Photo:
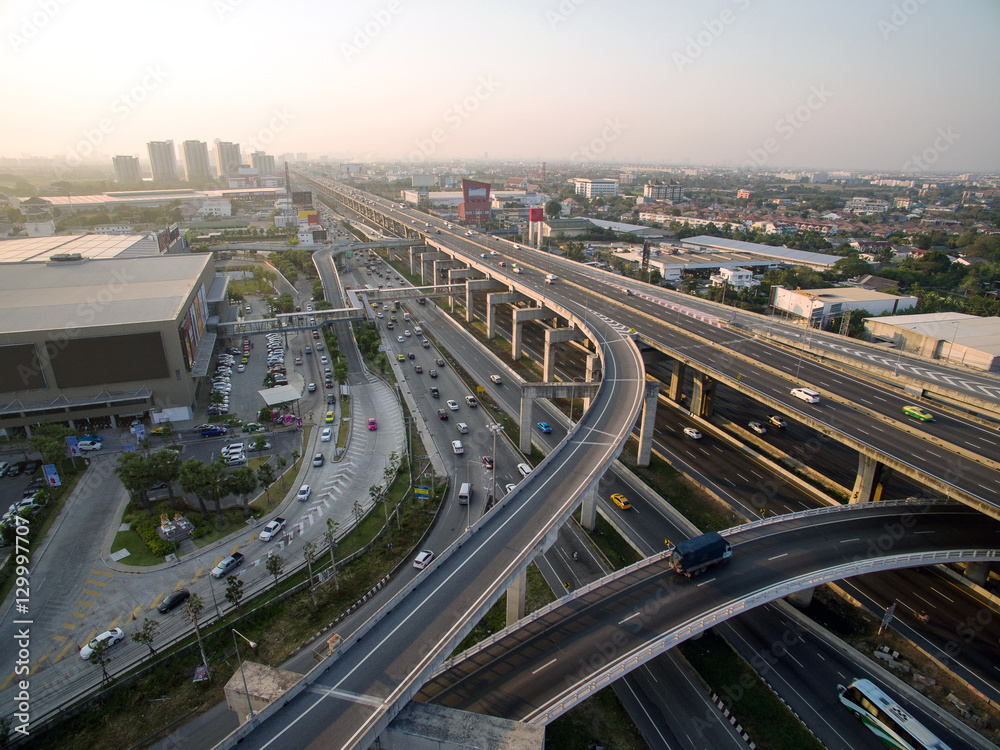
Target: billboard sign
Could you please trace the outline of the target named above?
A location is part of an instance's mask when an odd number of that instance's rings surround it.
[[[543,208],[529,208],[529,220],[532,222],[539,222],[543,221],[544,215]]]
[[[46,481],[46,486],[51,487],[57,487],[61,486],[61,481],[56,466],[53,464],[47,464],[42,466],[43,474]]]
[[[75,458],[80,456],[80,451],[78,445],[78,439],[72,436],[68,436],[65,438],[70,455]]]

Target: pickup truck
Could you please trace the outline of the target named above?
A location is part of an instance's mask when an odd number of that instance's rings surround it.
[[[269,522],[259,534],[259,539],[264,542],[270,541],[273,538],[283,529],[286,523],[286,519],[279,517]]]
[[[242,564],[244,560],[244,555],[238,552],[221,560],[211,572],[212,576],[217,579],[224,577],[228,573]]]

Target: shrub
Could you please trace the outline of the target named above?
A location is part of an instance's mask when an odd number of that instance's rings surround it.
[[[148,518],[144,518],[133,524],[132,528],[147,545],[153,555],[165,556],[174,552],[174,545],[161,539],[157,533],[158,524],[155,520]]]

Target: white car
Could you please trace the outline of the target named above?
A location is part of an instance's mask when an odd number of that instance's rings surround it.
[[[407,329],[408,330],[404,330],[404,336],[407,337],[407,338],[411,336],[411,331]]]
[[[453,450],[455,454],[464,454],[464,446],[460,440],[453,440],[452,443]]]
[[[320,438],[321,442],[330,442],[332,439],[332,428],[324,428],[321,433]]]
[[[245,453],[245,444],[242,442],[227,445],[220,450],[220,456],[223,458],[228,458],[234,455]]]
[[[502,377],[496,374],[494,374],[489,376],[490,380],[496,385],[502,385]]]
[[[519,463],[516,467],[518,471],[523,477],[527,477],[531,472],[532,468],[529,464],[525,463]]]
[[[81,440],[83,441],[78,441],[77,446],[80,451],[97,451],[102,449],[102,443],[97,441],[89,440]]]
[[[285,522],[276,520],[271,520],[259,534],[259,540],[266,542],[271,540],[274,536],[280,532]]]
[[[304,502],[308,500],[311,495],[311,487],[307,484],[303,484],[300,488],[297,493],[296,497],[299,501]]]
[[[456,411],[460,408],[457,402],[453,400],[447,400],[447,405],[451,410]]]
[[[404,343],[404,337],[402,336],[398,336],[397,339],[398,343]]]
[[[427,567],[428,564],[433,560],[435,553],[430,550],[422,550],[416,557],[413,563],[413,567],[421,570]]]
[[[701,439],[702,435],[699,431],[692,427],[685,427],[683,430],[684,434],[691,438],[696,440]]]
[[[99,645],[103,643],[106,649],[111,647],[124,640],[124,632],[119,628],[115,628],[104,632],[97,636],[80,650],[80,657],[85,660],[89,659]]]

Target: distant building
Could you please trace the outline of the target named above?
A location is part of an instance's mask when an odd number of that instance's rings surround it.
[[[680,200],[683,198],[682,191],[682,186],[678,184],[667,184],[660,182],[649,182],[643,186],[643,197],[649,200],[659,201],[674,200]]]
[[[115,172],[116,182],[121,185],[136,185],[141,184],[142,180],[140,166],[138,158],[128,155],[119,155],[112,158],[113,165]]]
[[[258,170],[248,165],[238,165],[234,173],[229,176],[228,184],[230,188],[251,188],[258,187],[258,180],[259,174]]]
[[[251,154],[251,166],[256,169],[260,177],[272,177],[276,176],[275,163],[274,155],[269,155],[262,151],[256,151]]]
[[[207,199],[202,203],[201,212],[205,217],[228,217],[232,215],[232,204],[230,199],[226,198],[215,198],[211,199]]]
[[[415,174],[411,176],[411,186],[416,187],[430,187],[435,186],[436,182],[434,175],[419,175]]]
[[[236,172],[239,166],[242,162],[239,144],[228,142],[216,141],[215,146],[216,162],[218,177],[228,177]]]
[[[593,230],[594,226],[590,220],[585,218],[572,218],[568,219],[551,219],[544,222],[542,228],[542,237],[553,237],[557,239],[566,238],[572,238],[584,235]]]
[[[345,163],[340,165],[340,170],[342,174],[358,174],[363,172],[364,168],[363,164],[353,163]]]
[[[918,301],[916,296],[896,296],[857,287],[840,287],[836,288],[791,290],[780,286],[772,287],[770,304],[774,309],[783,311],[792,316],[809,321],[810,324],[825,327],[831,319],[851,310],[859,309],[875,314],[894,314],[915,307]]]
[[[736,197],[738,200],[743,199],[749,200],[751,196],[750,189],[739,189],[737,192]]]
[[[1000,317],[981,317],[954,312],[939,313],[871,318],[865,318],[865,331],[873,341],[892,341],[895,348],[929,358],[940,359],[977,370],[1000,372]]]
[[[616,196],[618,193],[619,181],[614,179],[600,179],[576,178],[573,180],[575,193],[583,195],[588,199],[600,196]]]
[[[636,181],[636,175],[631,172],[621,172],[618,179],[621,184],[634,184]]]
[[[862,216],[866,216],[886,213],[889,209],[889,205],[886,201],[863,197],[855,197],[845,203],[844,210]]]
[[[504,187],[505,190],[523,190],[527,188],[528,184],[528,179],[525,177],[512,177],[507,180]]]
[[[207,143],[201,141],[193,140],[187,140],[182,143],[184,157],[185,179],[189,182],[203,182],[211,179],[209,168]]]
[[[178,182],[176,163],[176,155],[173,140],[158,142],[148,142],[147,147],[151,165],[152,176],[154,182]]]
[[[914,202],[910,198],[904,197],[895,197],[893,200],[893,208],[909,209]]]
[[[899,281],[876,276],[870,274],[866,274],[859,277],[857,281],[857,286],[868,290],[889,293],[896,293],[899,288]]]
[[[713,286],[727,286],[737,289],[750,288],[759,285],[759,280],[754,279],[753,274],[750,270],[739,268],[721,268],[718,273],[710,275],[710,279]]]
[[[98,234],[113,235],[124,235],[135,234],[135,228],[130,224],[121,224],[117,225],[102,225],[93,227],[93,231]]]
[[[475,180],[462,179],[462,201],[458,207],[459,218],[469,225],[482,225],[488,222],[491,216],[490,183],[474,181]]]

